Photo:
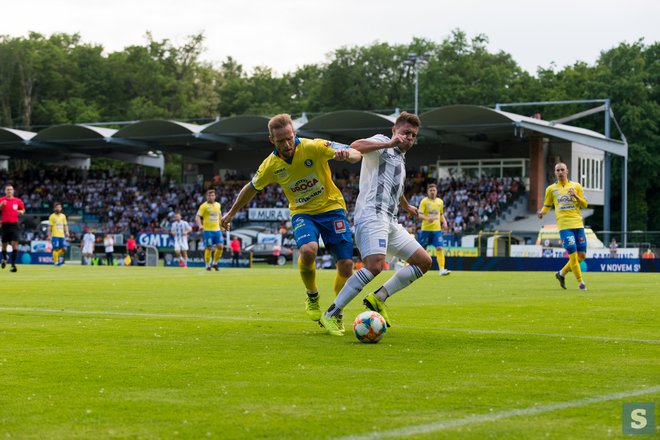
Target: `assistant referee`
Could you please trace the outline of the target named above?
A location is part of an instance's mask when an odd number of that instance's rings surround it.
[[[26,212],[22,200],[14,196],[14,189],[12,185],[5,185],[5,197],[0,198],[0,208],[1,212],[0,219],[2,227],[1,229],[2,249],[2,259],[0,265],[3,270],[7,264],[7,246],[10,242],[12,247],[11,264],[10,272],[17,272],[16,263],[18,251],[19,232],[18,217]]]

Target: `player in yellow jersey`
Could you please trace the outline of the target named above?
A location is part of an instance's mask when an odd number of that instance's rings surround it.
[[[546,188],[543,210],[538,212],[538,217],[543,218],[550,210],[554,206],[561,239],[564,247],[569,254],[569,261],[560,271],[555,274],[562,288],[566,289],[565,276],[571,270],[579,284],[580,290],[588,290],[583,280],[580,264],[586,257],[587,243],[583,221],[580,211],[588,206],[588,202],[584,197],[583,189],[579,183],[568,180],[568,169],[565,163],[556,163],[555,168],[555,175],[558,181]]]
[[[57,266],[64,264],[65,245],[65,241],[69,236],[69,232],[66,215],[62,213],[62,206],[60,202],[55,202],[53,207],[55,212],[49,216],[49,224],[47,233],[52,245],[52,252],[54,265]]]
[[[208,189],[206,195],[206,201],[200,207],[195,218],[197,226],[203,231],[203,239],[205,248],[204,255],[207,272],[212,268],[219,271],[219,261],[222,255],[224,247],[224,242],[220,225],[220,220],[222,216],[221,207],[220,203],[216,202],[216,195],[214,189]]]
[[[337,259],[337,272],[334,284],[335,295],[339,292],[352,273],[353,263],[353,242],[346,215],[346,206],[342,195],[332,179],[328,161],[333,159],[355,163],[361,159],[360,153],[345,145],[318,139],[297,138],[291,117],[285,113],[272,117],[268,124],[269,140],[276,148],[262,163],[252,181],[243,187],[233,205],[221,222],[223,228],[228,229],[233,218],[256,194],[272,183],[279,184],[288,200],[294,234],[300,253],[298,264],[301,277],[307,291],[306,312],[312,320],[319,321],[321,315],[318,290],[316,284],[316,260],[319,236]]]
[[[444,276],[448,275],[452,272],[445,268],[445,258],[443,250],[443,230],[447,230],[447,222],[444,213],[444,203],[442,199],[436,196],[438,193],[436,184],[431,183],[427,187],[427,197],[421,201],[418,210],[418,217],[422,220],[421,231],[419,235],[419,242],[432,256],[435,252],[439,270],[439,275]]]

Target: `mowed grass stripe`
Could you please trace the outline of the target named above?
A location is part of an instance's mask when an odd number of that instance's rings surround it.
[[[535,415],[572,408],[577,408],[599,403],[651,394],[660,392],[660,385],[647,388],[589,397],[570,401],[553,403],[532,407],[508,410],[495,413],[482,414],[469,416],[464,418],[434,422],[385,431],[368,433],[337,438],[334,440],[364,440],[403,437],[407,437],[413,435],[428,434],[444,430],[477,424],[497,421],[506,418]]]
[[[278,318],[213,315],[183,314],[172,314],[137,312],[91,311],[74,310],[9,307],[0,307],[0,311],[27,313],[38,313],[101,316],[132,317],[180,319],[219,320],[248,322],[253,321],[291,323],[298,323],[303,324],[310,322],[307,320],[286,319]],[[613,337],[604,336],[560,334],[498,330],[441,327],[429,326],[424,327],[404,325],[397,325],[396,328],[426,331],[457,332],[472,334],[482,334],[562,338],[594,340],[608,342],[612,341],[651,344],[660,344],[660,339],[648,339]]]

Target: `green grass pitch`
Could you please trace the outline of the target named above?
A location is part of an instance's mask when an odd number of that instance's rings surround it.
[[[349,330],[343,338],[327,335],[304,314],[304,292],[297,272],[289,268],[229,269],[208,273],[201,269],[20,266],[18,274],[0,271],[0,438],[222,438],[304,439],[373,438],[565,439],[630,438],[622,435],[622,402],[655,402],[655,424],[660,424],[660,275],[586,273],[589,291],[580,293],[574,279],[567,277],[569,290],[561,290],[552,273],[455,272],[447,278],[431,273],[388,300],[393,326],[378,345],[360,344]],[[331,304],[333,271],[318,272],[323,310]],[[382,273],[346,310],[347,324],[362,310],[361,299],[390,275]]]

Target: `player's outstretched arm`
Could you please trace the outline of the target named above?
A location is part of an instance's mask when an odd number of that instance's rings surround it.
[[[356,163],[360,161],[362,157],[362,153],[353,148],[344,149],[336,150],[333,159],[340,161],[345,161],[351,163]]]
[[[253,187],[251,182],[248,182],[241,190],[234,203],[230,209],[222,218],[220,222],[220,226],[224,231],[229,230],[231,222],[235,216],[237,212],[245,206],[251,200],[252,200],[257,193],[257,190]]]
[[[392,148],[402,144],[406,144],[406,140],[401,134],[396,134],[388,142],[375,138],[360,139],[353,142],[350,146],[354,149],[358,151],[362,154],[370,153],[371,152],[382,149]]]

